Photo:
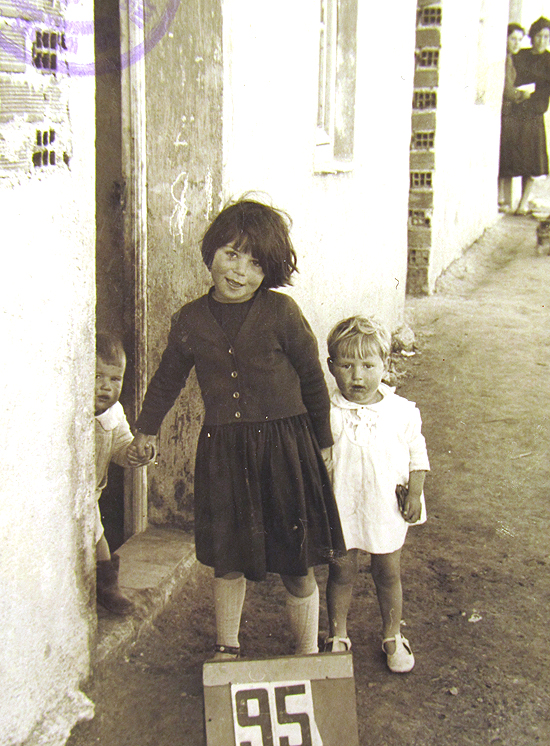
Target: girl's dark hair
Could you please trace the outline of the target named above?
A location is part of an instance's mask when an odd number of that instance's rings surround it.
[[[236,249],[241,249],[255,258],[260,264],[265,276],[262,283],[263,287],[274,288],[291,284],[291,274],[297,270],[297,257],[289,235],[292,222],[289,216],[283,211],[251,199],[242,199],[226,205],[214,220],[204,235],[201,246],[201,251],[204,263],[210,269],[217,250],[225,246],[231,245]]]
[[[550,20],[542,16],[534,22],[531,26],[528,35],[533,42],[535,36],[542,30],[546,28],[550,29]]]
[[[525,32],[525,31],[521,25],[517,23],[509,23],[507,29],[507,37],[508,37],[513,33],[516,31],[520,31],[524,36]]]
[[[96,337],[96,355],[102,359],[106,363],[112,365],[124,365],[126,361],[126,357],[123,345],[120,339],[109,332],[97,332]]]

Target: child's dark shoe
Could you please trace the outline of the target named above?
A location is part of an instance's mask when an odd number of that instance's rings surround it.
[[[121,591],[118,584],[118,575],[120,559],[115,553],[110,560],[97,561],[96,569],[96,589],[97,601],[106,609],[117,615],[125,616],[131,614],[135,607],[132,601],[129,600]]]
[[[386,654],[388,667],[392,672],[399,673],[406,673],[412,670],[415,664],[414,656],[408,640],[398,632],[395,637],[385,638],[382,643],[382,651]]]
[[[211,661],[220,661],[235,660],[240,658],[240,646],[231,646],[216,644],[215,647],[215,653]]]

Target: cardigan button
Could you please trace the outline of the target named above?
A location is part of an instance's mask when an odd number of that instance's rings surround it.
[[[233,398],[235,399],[239,399],[240,395],[240,393],[238,392],[234,392],[233,394]]]
[[[233,353],[233,348],[229,348],[228,351],[228,353],[232,355]]]
[[[234,413],[236,414],[234,415],[236,419],[240,419],[241,417],[241,413],[238,411]]]
[[[237,378],[238,374],[238,371],[235,370],[231,372],[231,377],[233,378]]]

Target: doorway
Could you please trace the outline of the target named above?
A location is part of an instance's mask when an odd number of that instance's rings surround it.
[[[121,401],[130,425],[134,423],[146,373],[146,346],[144,342],[146,318],[145,280],[143,276],[145,263],[140,261],[141,253],[146,251],[146,240],[136,240],[136,224],[140,225],[145,191],[136,188],[134,146],[136,115],[141,124],[140,114],[134,107],[144,106],[144,101],[133,99],[134,109],[130,109],[128,90],[136,74],[144,76],[144,69],[122,69],[121,60],[125,58],[125,48],[129,43],[125,33],[129,4],[120,6],[117,0],[94,0],[96,82],[96,271],[96,328],[116,334],[123,342],[127,358],[127,365]],[[107,485],[100,500],[100,509],[109,546],[113,552],[133,534],[145,528],[147,520],[146,493],[146,477],[143,473],[136,476],[125,474],[121,467],[111,463]],[[145,137],[144,127],[138,127],[141,138]],[[140,167],[137,179],[144,172]],[[139,309],[139,322],[135,323]]]

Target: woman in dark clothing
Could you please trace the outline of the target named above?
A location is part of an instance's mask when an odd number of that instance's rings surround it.
[[[525,31],[519,24],[510,23],[507,30],[507,52],[505,66],[505,80],[501,116],[500,164],[499,171],[499,208],[503,211],[509,210],[511,206],[508,202],[511,186],[510,187],[511,177],[507,175],[510,160],[516,138],[516,120],[511,116],[513,105],[523,100],[528,95],[515,87],[517,75],[513,60],[514,55],[520,50]]]
[[[529,84],[535,84],[535,90],[524,100],[511,104],[508,123],[510,130],[507,134],[510,145],[503,163],[501,160],[501,177],[522,176],[522,196],[517,212],[525,215],[528,210],[528,203],[534,182],[532,177],[549,175],[544,114],[548,108],[550,96],[550,53],[547,48],[550,42],[550,20],[541,17],[531,25],[529,32],[532,46],[527,49],[520,49],[512,59],[516,71],[515,88],[520,88]]]

